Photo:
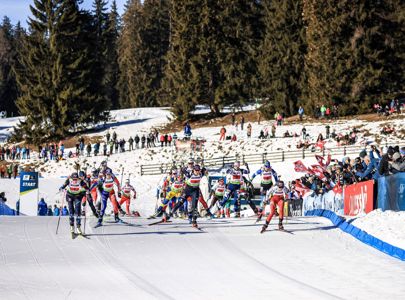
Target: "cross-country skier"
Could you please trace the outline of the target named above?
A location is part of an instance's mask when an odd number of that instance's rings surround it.
[[[95,207],[94,205],[95,201],[93,200],[91,192],[89,194],[83,187],[81,192],[82,198],[82,204],[83,208],[86,204],[87,201],[94,215],[97,219],[99,217]],[[90,178],[87,177],[84,171],[80,171],[79,174],[79,179],[85,181],[88,187],[91,186],[91,182]]]
[[[223,199],[220,203],[221,206],[225,206],[224,205],[228,200],[233,198],[234,205],[235,217],[240,217],[240,207],[237,200],[238,195],[238,191],[240,188],[243,174],[249,174],[249,169],[247,164],[245,164],[246,169],[241,169],[240,166],[240,162],[236,161],[233,166],[233,168],[228,169],[227,172],[227,189],[224,195]]]
[[[116,197],[114,187],[114,183],[117,187],[119,193],[121,188],[118,180],[114,177],[110,169],[107,169],[104,176],[91,186],[90,190],[97,186],[100,192],[102,205],[101,206],[101,210],[96,228],[103,225],[102,224],[103,219],[107,205],[107,201],[109,198],[113,206],[114,214],[116,223],[121,221],[118,215],[118,203]]]
[[[130,215],[130,205],[131,191],[133,194],[133,198],[135,201],[136,197],[136,191],[132,185],[130,184],[130,180],[129,178],[125,180],[125,184],[121,189],[121,198],[119,204],[119,205],[123,205],[121,204],[126,203],[126,211],[127,215]]]
[[[71,175],[60,188],[59,190],[62,191],[66,189],[66,199],[68,204],[69,210],[69,217],[70,229],[73,239],[75,232],[74,224],[75,222],[75,216],[76,218],[76,226],[77,234],[82,234],[81,227],[81,210],[82,192],[84,189],[89,196],[89,189],[85,181],[80,179],[77,172],[71,173]]]
[[[179,200],[176,204],[171,213],[170,212],[170,217],[183,205],[185,201],[190,201],[188,208],[189,220],[193,227],[198,228],[197,222],[198,212],[198,202],[200,195],[200,183],[202,176],[202,168],[198,165],[194,165],[192,173],[186,174],[185,188]]]
[[[265,211],[265,207],[266,203],[265,199],[267,193],[273,185],[275,183],[279,180],[277,174],[274,169],[272,169],[269,161],[266,161],[262,167],[254,173],[252,177],[252,181],[256,176],[260,175],[261,177],[261,186],[260,190],[261,198],[260,209],[259,207],[257,222],[261,219]]]
[[[217,206],[219,206],[221,215],[224,215],[223,207],[222,207],[219,205],[223,199],[224,194],[226,189],[224,177],[221,177],[216,184],[212,187],[210,195],[210,204],[207,210],[211,212],[211,210],[217,203]]]
[[[282,225],[283,220],[284,210],[284,201],[287,197],[289,190],[284,186],[284,182],[282,181],[278,181],[276,185],[269,190],[266,196],[266,198],[270,200],[270,213],[267,217],[266,221],[262,228],[261,233],[263,233],[267,228],[276,210],[276,206],[278,207],[279,211],[279,222],[278,226],[279,230],[284,230],[283,223]]]

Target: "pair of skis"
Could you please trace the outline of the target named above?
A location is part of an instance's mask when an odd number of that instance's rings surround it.
[[[172,223],[172,221],[168,220],[161,220],[148,224],[148,226],[159,225],[157,224],[168,223]],[[192,228],[197,229],[195,230],[203,231],[203,229],[197,226],[192,226]]]

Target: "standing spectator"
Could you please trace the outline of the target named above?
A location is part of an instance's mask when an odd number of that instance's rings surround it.
[[[137,133],[134,139],[136,148],[137,149],[139,149],[139,145],[140,139]]]
[[[55,204],[54,206],[53,215],[55,216],[59,216],[60,215],[60,211],[59,207]]]
[[[220,130],[220,136],[219,141],[223,140],[221,141],[224,141],[225,140],[226,130],[224,126],[222,126],[222,128]]]
[[[238,131],[238,121],[235,121],[235,130]]]
[[[184,130],[184,135],[186,139],[190,139],[190,138],[192,134],[191,129],[191,127],[188,121],[185,125]]]
[[[233,127],[235,124],[236,117],[234,111],[231,116],[232,124]]]
[[[301,105],[298,110],[298,113],[300,121],[304,120],[303,119],[304,111],[304,109]]]
[[[277,119],[277,125],[280,126],[282,125],[283,119],[283,115],[278,113],[277,116],[276,121]]]
[[[328,139],[330,136],[330,125],[328,124],[325,126],[326,130],[326,138]]]
[[[129,145],[129,151],[131,151],[135,148],[133,146],[134,140],[131,136],[128,141]]]
[[[1,178],[5,178],[6,174],[6,168],[4,164],[0,165],[0,176]]]
[[[88,157],[90,157],[91,152],[92,148],[91,143],[89,142],[86,148],[87,156]]]
[[[326,117],[325,116],[326,109],[325,105],[322,105],[320,109],[321,117],[322,118]]]
[[[164,134],[160,135],[160,139],[161,147],[163,147],[164,142],[165,138],[164,140],[164,135],[162,135]]]
[[[167,141],[168,140],[169,147],[170,145],[171,147],[172,137],[169,133],[168,137]]]
[[[328,107],[327,107],[325,112],[327,120],[328,119],[330,119],[331,115],[331,109]]]
[[[164,138],[165,147],[167,147],[168,139],[168,135],[166,134],[165,133]]]
[[[319,105],[317,105],[314,110],[314,116],[317,120],[320,116],[320,109]]]
[[[30,159],[30,149],[27,145],[26,151],[27,159]]]
[[[247,128],[247,138],[251,138],[252,131],[252,127],[251,123],[248,123]]]
[[[117,141],[117,135],[115,131],[114,130],[112,137],[112,141],[113,139],[114,143]]]
[[[155,140],[155,136],[153,132],[151,132],[149,133],[150,141],[150,146],[152,147],[156,147]]]
[[[80,147],[78,141],[75,145],[76,149],[76,156],[79,156]]]
[[[106,135],[106,140],[108,144],[110,140],[111,135],[110,137],[110,132],[108,131]]]
[[[52,206],[50,204],[47,209],[47,216],[53,216]]]
[[[119,151],[119,144],[118,140],[113,140],[114,144],[115,153],[118,153]]]
[[[258,109],[257,112],[257,119],[258,125],[260,125],[261,117],[261,113]]]
[[[15,180],[18,174],[18,164],[14,164],[13,169],[13,174]]]
[[[113,153],[114,146],[114,142],[111,140],[110,139],[109,146],[109,154],[112,155]]]
[[[65,148],[64,144],[62,143],[60,147],[61,156],[63,159]]]
[[[144,148],[145,146],[145,144],[146,138],[144,134],[141,139],[141,148]]]
[[[237,139],[236,134],[233,134],[231,140],[232,141],[236,141]]]
[[[306,130],[305,125],[302,129],[302,137],[305,141],[306,135]]]
[[[64,206],[62,210],[62,216],[66,216],[70,214],[69,213],[68,210],[66,206]]]
[[[44,198],[41,198],[39,202],[38,201],[38,206],[37,215],[40,216],[46,216],[47,214],[48,209],[47,206],[46,201],[45,203]]]
[[[106,156],[107,154],[107,144],[105,141],[103,144],[103,155]]]
[[[272,134],[272,138],[275,138],[276,132],[276,124],[273,123],[272,126],[271,130]]]
[[[146,143],[147,141],[146,147],[149,148],[151,147],[151,139],[149,133],[146,138]],[[161,139],[161,142],[163,138],[163,142],[164,142],[164,136],[162,137],[162,135],[160,139]],[[163,147],[163,143],[162,143],[162,147]]]
[[[175,143],[178,137],[176,133],[173,134],[173,139],[174,143]]]
[[[84,149],[85,147],[84,140],[81,140],[80,143],[80,155],[83,156],[84,154]]]
[[[335,105],[333,105],[332,110],[332,114],[334,119],[337,119],[339,115],[338,111],[338,107],[335,103]]]
[[[11,163],[9,166],[8,164],[7,170],[8,178],[11,179],[12,174],[13,166]]]
[[[244,116],[242,116],[240,121],[241,127],[242,132],[244,130],[244,126],[245,120]]]

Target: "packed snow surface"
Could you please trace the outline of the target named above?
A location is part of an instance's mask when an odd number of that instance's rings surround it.
[[[133,226],[107,223],[102,228],[93,229],[96,219],[87,218],[86,231],[89,235],[89,239],[78,237],[73,241],[70,236],[67,217],[62,218],[59,233],[55,235],[57,217],[2,217],[0,224],[0,299],[231,299],[404,299],[405,264],[357,241],[353,238],[330,225],[329,221],[321,218],[299,217],[288,220],[284,226],[294,234],[275,231],[276,221],[271,223],[267,232],[259,234],[261,224],[254,224],[254,219],[221,219],[210,221],[200,220],[201,231],[191,228],[187,221],[179,220],[162,225],[146,226],[150,221],[143,218],[125,218]]]

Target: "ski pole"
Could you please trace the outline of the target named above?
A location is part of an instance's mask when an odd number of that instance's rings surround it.
[[[84,208],[84,225],[83,234],[86,234],[86,224],[87,208],[87,203],[86,204]],[[86,194],[86,200],[87,201],[85,202],[89,202],[87,197],[88,197]]]
[[[62,195],[61,207],[59,215],[58,220],[56,231],[56,235],[58,234],[59,224],[60,226],[60,221],[63,209],[64,200],[66,196],[66,189]]]

